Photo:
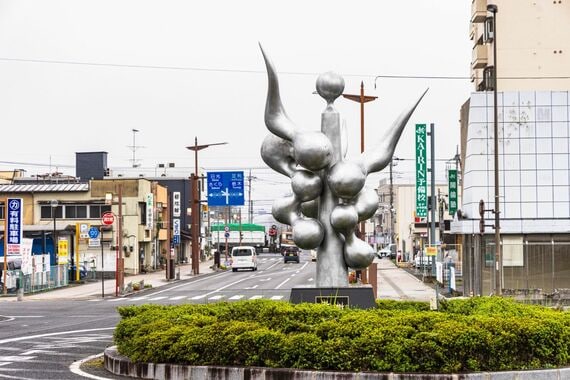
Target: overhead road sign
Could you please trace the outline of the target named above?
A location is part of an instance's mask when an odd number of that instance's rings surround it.
[[[240,206],[244,205],[244,175],[243,171],[235,171],[231,172],[207,172],[208,192],[208,206]]]

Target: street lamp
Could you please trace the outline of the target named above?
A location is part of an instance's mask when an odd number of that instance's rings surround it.
[[[191,176],[192,196],[191,210],[192,226],[191,230],[192,244],[192,271],[194,275],[199,274],[199,248],[198,244],[199,212],[199,206],[200,200],[198,197],[198,185],[197,187],[198,179],[198,151],[202,150],[215,145],[225,145],[227,142],[204,144],[198,145],[197,138],[195,136],[195,144],[192,146],[186,146],[187,149],[194,151],[195,155],[195,171],[193,176]]]
[[[493,88],[494,102],[493,106],[494,110],[494,188],[495,204],[494,208],[495,224],[495,295],[501,295],[502,291],[502,255],[500,243],[500,223],[499,180],[499,158],[498,151],[499,147],[498,138],[498,106],[497,83],[498,72],[497,69],[497,17],[498,7],[494,4],[487,4],[487,11],[492,13],[493,27],[493,37],[492,41],[493,45]]]
[[[53,224],[53,231],[52,236],[53,244],[54,260],[56,261],[55,264],[57,264],[58,258],[58,246],[56,240],[56,213],[59,203],[57,200],[51,200],[50,203],[51,208],[52,212]]]

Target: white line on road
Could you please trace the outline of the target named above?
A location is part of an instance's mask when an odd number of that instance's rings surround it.
[[[269,299],[274,300],[279,300],[283,298],[283,296],[279,295],[281,296],[273,296]]]
[[[253,286],[244,288],[247,289],[254,289],[258,287],[260,285],[255,285]]]
[[[286,279],[281,283],[274,288],[277,289],[278,289],[292,278],[290,277]]]
[[[150,298],[147,300],[151,301],[155,301],[167,298],[166,296],[159,296],[157,297]]]
[[[218,295],[216,296],[214,296],[207,299],[211,300],[218,300],[224,297],[223,295]]]
[[[244,297],[243,295],[235,295],[231,297],[230,296],[229,300],[238,300]]]
[[[100,377],[90,374],[83,372],[80,368],[83,363],[102,356],[104,354],[102,353],[98,353],[100,354],[93,355],[85,358],[81,360],[75,362],[70,365],[69,368],[71,372],[87,378],[99,380],[109,380],[108,378]]]
[[[4,344],[18,341],[22,341],[46,337],[64,335],[71,334],[88,332],[106,330],[114,330],[116,327],[110,327],[108,328],[84,329],[80,330],[68,331],[52,333],[41,334],[25,336],[15,338],[11,338],[0,340],[0,345]]]
[[[170,300],[179,300],[184,298],[187,296],[178,296],[174,297],[171,297]]]
[[[155,292],[155,293],[152,294],[155,295],[175,289],[176,289],[183,286],[195,284],[195,283],[200,282],[213,278],[225,275],[227,275],[231,272],[222,272],[222,273],[209,276],[199,279],[192,281],[186,282],[176,286],[170,287],[170,288]]]
[[[116,302],[125,300],[125,298],[121,297],[117,298],[107,300],[110,302]]]
[[[259,279],[259,281],[264,282],[272,280],[271,279],[271,277],[270,277],[263,279]]]
[[[0,362],[0,366],[2,366],[12,364],[12,362]]]
[[[308,281],[311,282],[314,280],[313,278],[309,278]]]
[[[248,299],[253,300],[260,299],[264,296],[260,295],[255,295],[251,297]]]
[[[200,295],[192,297],[191,300],[197,300],[205,298],[208,295],[204,294],[202,295]]]
[[[129,300],[133,301],[137,301],[147,299],[148,296],[141,296],[139,297],[129,298]]]

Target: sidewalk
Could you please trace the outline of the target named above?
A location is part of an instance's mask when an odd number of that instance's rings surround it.
[[[67,287],[61,288],[39,293],[25,294],[22,300],[56,300],[58,299],[73,300],[101,298],[102,294],[102,285],[100,280],[98,281],[90,281],[83,284],[73,284]],[[150,284],[154,289],[174,282],[178,280],[166,280],[166,269],[147,273],[129,276],[125,276],[124,281],[125,287],[130,283],[139,283],[143,280],[145,285]],[[191,275],[192,269],[190,264],[176,265],[175,272],[175,278],[179,272],[179,279],[187,279],[195,276]],[[104,282],[104,292],[105,298],[115,298],[115,279],[106,279]],[[213,258],[206,261],[201,262],[198,276],[213,272],[210,266],[213,266]],[[12,297],[0,297],[0,302],[11,301],[17,301],[17,296]]]
[[[398,268],[392,261],[387,258],[377,259],[373,260],[378,266],[378,281],[377,286],[378,290],[377,297],[379,299],[418,301],[430,302],[431,298],[435,298],[435,290],[402,268]]]

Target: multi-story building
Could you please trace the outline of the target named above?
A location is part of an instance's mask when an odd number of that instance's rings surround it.
[[[464,243],[464,290],[466,294],[488,294],[497,290],[497,266],[502,289],[541,289],[544,293],[570,287],[570,78],[568,71],[570,64],[570,2],[546,1],[523,2],[515,0],[493,0],[498,11],[487,10],[490,0],[473,0],[470,35],[473,42],[472,79],[475,91],[461,109],[461,158],[463,176],[462,205],[451,228]],[[479,202],[483,200],[486,210],[495,208],[494,158],[498,159],[499,184],[498,189],[502,261],[495,265],[494,215],[485,210],[484,234],[480,234]],[[498,151],[494,149],[495,110],[497,113]],[[495,109],[494,99],[495,91],[498,99]]]

